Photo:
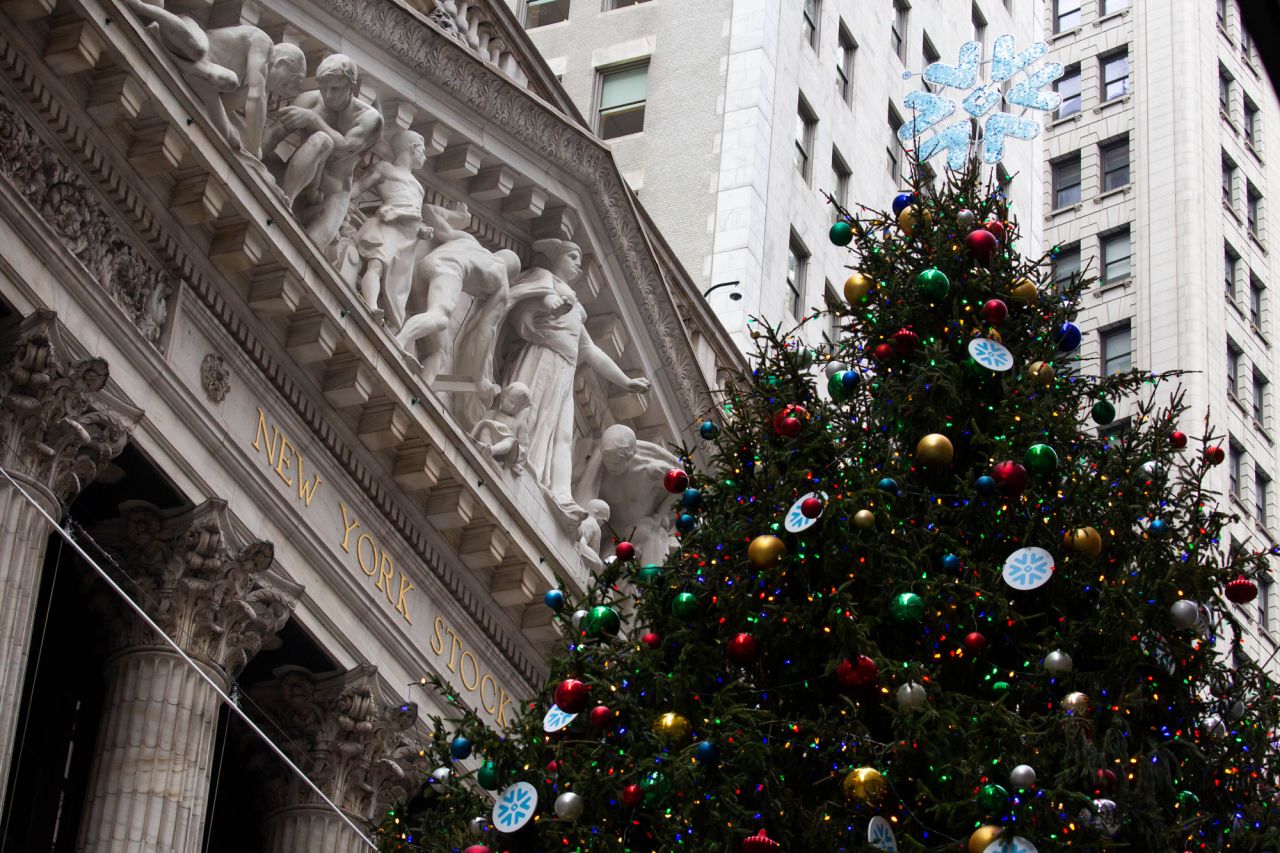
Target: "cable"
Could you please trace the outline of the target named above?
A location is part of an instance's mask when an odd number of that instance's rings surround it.
[[[4,468],[0,466],[0,473],[50,524],[56,531],[125,602],[199,677],[212,688],[231,712],[235,713],[297,777],[343,820],[369,849],[377,851],[378,847],[359,826],[336,805],[289,757],[181,647],[155,622],[75,540]]]

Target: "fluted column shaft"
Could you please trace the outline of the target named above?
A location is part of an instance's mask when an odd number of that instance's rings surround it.
[[[325,806],[291,806],[273,812],[266,821],[267,839],[264,851],[270,853],[366,853],[370,849],[356,832],[334,812]]]
[[[218,723],[219,697],[199,673],[173,651],[160,647],[133,647],[114,657],[109,665],[107,694],[98,737],[98,754],[95,760],[77,850],[86,853],[196,853],[200,851],[209,787],[211,760]],[[218,670],[206,670],[225,688],[225,676]]]
[[[50,530],[48,520],[6,479],[0,477],[0,698],[0,798],[5,790],[14,754],[16,728],[26,667],[32,643],[32,632],[41,575]],[[10,469],[9,474],[53,517],[58,517],[60,510],[58,502],[48,488]]]

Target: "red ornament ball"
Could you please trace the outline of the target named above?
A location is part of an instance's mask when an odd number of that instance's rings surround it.
[[[557,776],[559,771],[559,763],[554,758],[547,763],[545,769],[546,775],[553,778]]]
[[[788,416],[781,419],[778,424],[778,433],[784,437],[793,438],[799,435],[802,427],[801,421],[797,418],[792,416]]]
[[[987,260],[998,246],[998,240],[992,232],[983,228],[979,228],[969,233],[965,238],[965,245],[974,256],[981,260]]]
[[[656,650],[661,647],[662,641],[660,635],[653,632],[648,632],[642,636],[641,640],[649,649]]]
[[[1205,459],[1212,465],[1218,465],[1225,461],[1225,453],[1222,447],[1215,445],[1205,449]]]
[[[555,688],[554,699],[556,706],[566,713],[576,714],[585,710],[589,700],[589,686],[580,680],[570,678],[563,681]]]
[[[681,469],[675,468],[671,468],[664,476],[664,488],[669,492],[674,494],[683,492],[689,486],[689,478],[687,473]]]
[[[1174,431],[1170,436],[1170,445],[1175,449],[1181,450],[1187,446],[1188,438],[1186,434],[1180,431]]]
[[[463,853],[491,853],[490,847],[480,844],[476,844],[464,848]]]
[[[612,710],[604,705],[599,705],[591,709],[588,716],[589,722],[593,727],[600,728],[604,726],[609,722],[613,715]]]
[[[995,238],[1001,242],[1005,242],[1007,235],[1005,223],[998,220],[991,220],[984,224],[983,228],[992,234]]]
[[[966,649],[975,654],[980,652],[986,648],[988,644],[987,638],[981,633],[976,630],[965,635],[962,642]]]
[[[852,690],[862,690],[874,688],[878,680],[878,667],[874,660],[864,655],[859,655],[852,659],[844,659],[836,667],[836,679],[842,687]]]
[[[880,362],[885,363],[892,361],[896,355],[896,351],[892,344],[885,342],[876,345],[873,349],[872,354],[875,359]]]
[[[615,547],[615,556],[619,561],[626,562],[634,559],[636,553],[636,549],[634,545],[628,541],[620,541]]]
[[[629,784],[622,789],[621,796],[621,801],[624,806],[630,808],[634,808],[640,805],[643,799],[643,792],[639,785],[635,784]]]
[[[744,839],[741,846],[742,853],[776,853],[782,849],[780,844],[773,840],[768,838],[765,830],[761,829],[756,835]]]
[[[794,429],[798,432],[801,420],[808,417],[808,412],[804,407],[794,404],[789,404],[774,414],[772,420],[772,426],[776,434],[792,436],[797,433],[786,433],[787,429]],[[789,419],[796,420],[797,424],[793,425],[784,423]]]
[[[901,355],[908,355],[916,350],[920,343],[920,338],[915,332],[909,329],[904,328],[899,330],[892,335],[891,340],[896,352]]]
[[[822,514],[824,507],[822,500],[816,497],[810,497],[803,500],[800,505],[800,511],[803,516],[810,519],[818,518]]]
[[[980,313],[985,322],[992,324],[998,324],[1008,317],[1009,310],[1007,305],[1003,300],[996,298],[991,298],[983,306]]]
[[[1107,768],[1102,768],[1097,771],[1095,775],[1095,786],[1101,793],[1109,793],[1114,791],[1116,786],[1117,778],[1116,774],[1111,770]]]
[[[1250,579],[1242,575],[1229,582],[1226,586],[1225,591],[1226,598],[1236,604],[1243,604],[1251,602],[1256,598],[1258,592],[1257,585]]]
[[[750,633],[737,633],[726,645],[726,655],[734,664],[745,665],[752,663],[758,655],[758,642]]]
[[[1026,487],[1028,475],[1025,467],[1019,463],[1011,460],[1007,460],[999,463],[993,468],[992,475],[1000,489],[1005,495],[1015,497],[1021,494]]]

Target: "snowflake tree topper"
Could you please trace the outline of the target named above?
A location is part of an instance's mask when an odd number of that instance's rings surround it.
[[[941,88],[968,92],[960,104],[968,115],[945,128],[940,125],[957,111],[954,100],[923,90],[909,93],[902,102],[915,116],[898,129],[898,139],[906,144],[920,139],[917,156],[922,164],[940,151],[946,151],[948,168],[962,170],[969,155],[972,128],[971,119],[984,120],[980,158],[986,164],[996,164],[1004,157],[1005,138],[1032,139],[1040,134],[1040,121],[998,109],[1001,102],[1030,110],[1049,112],[1060,106],[1061,97],[1058,93],[1044,90],[1064,74],[1061,63],[1049,63],[1033,72],[1027,69],[1048,52],[1047,43],[1038,42],[1017,53],[1015,36],[1005,34],[995,39],[990,64],[990,80],[985,82],[980,78],[982,44],[968,41],[960,48],[957,64],[931,63],[922,74],[925,81]],[[1024,70],[1028,74],[1002,94],[1001,87]],[[928,139],[922,137],[929,130],[936,131]]]

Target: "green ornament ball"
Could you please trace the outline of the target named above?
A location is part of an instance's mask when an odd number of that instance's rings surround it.
[[[949,291],[950,283],[946,274],[934,267],[920,272],[915,279],[917,287],[923,296],[931,300],[939,300],[946,297]]]
[[[1058,463],[1058,457],[1055,450],[1047,444],[1039,443],[1030,446],[1027,450],[1025,456],[1025,463],[1029,472],[1035,475],[1044,476],[1051,474],[1056,468]]]
[[[620,629],[620,617],[614,609],[605,605],[597,605],[590,610],[584,622],[583,628],[590,637],[598,637],[602,635],[614,636]]]
[[[828,379],[828,391],[830,396],[833,401],[840,402],[843,398],[844,394],[843,371],[832,374]]]
[[[847,246],[852,241],[854,232],[850,222],[843,220],[838,220],[829,228],[829,237],[831,242],[837,246]]]
[[[672,788],[672,783],[664,772],[655,770],[650,772],[644,776],[640,783],[640,788],[643,793],[645,805],[651,807],[658,806],[670,795]]]
[[[1008,692],[1010,688],[1010,684],[1005,681],[997,681],[992,684],[992,691],[998,695]]]
[[[476,781],[484,790],[494,791],[498,789],[499,785],[499,775],[496,767],[493,761],[486,761],[479,769],[476,774]]]
[[[1188,790],[1182,790],[1177,796],[1179,805],[1189,809],[1198,807],[1200,801],[1197,795]]]
[[[923,616],[925,608],[924,599],[912,592],[904,592],[895,596],[890,606],[891,614],[895,620],[902,622],[912,622],[919,621]]]
[[[999,812],[1007,806],[1009,797],[1005,788],[997,784],[987,784],[980,789],[977,798],[978,805],[989,813]]]
[[[655,583],[661,579],[663,574],[662,566],[655,564],[646,564],[637,571],[637,579],[644,583],[649,584]]]
[[[1108,400],[1100,400],[1093,405],[1091,412],[1091,416],[1094,422],[1099,425],[1104,426],[1111,424],[1114,420],[1116,416],[1116,409]]]
[[[687,592],[680,592],[675,598],[672,603],[672,611],[675,616],[684,619],[692,618],[698,611],[699,607],[697,598],[693,593]]]

